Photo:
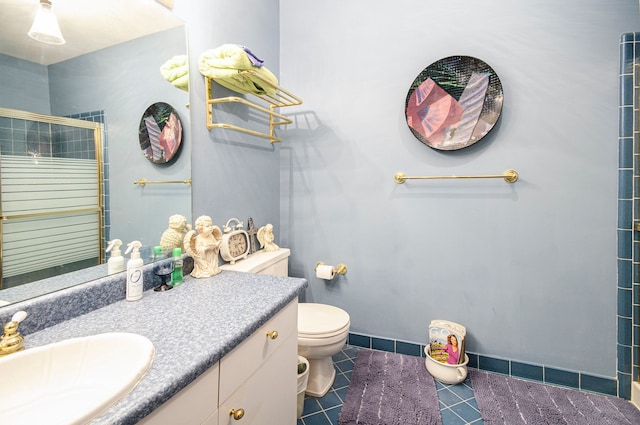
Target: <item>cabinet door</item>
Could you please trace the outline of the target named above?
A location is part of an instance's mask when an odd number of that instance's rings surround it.
[[[219,425],[296,425],[297,403],[297,334],[289,336],[274,354],[268,358],[262,366],[241,385],[227,400],[223,401],[219,407]],[[236,411],[243,408],[244,413],[243,417],[237,420],[233,418],[232,411]]]
[[[153,412],[138,423],[146,425],[199,425],[203,424],[210,425],[217,425],[217,413],[219,374],[219,363],[217,363],[206,371],[190,384],[179,392]]]
[[[264,366],[265,362],[280,349],[287,339],[293,335],[297,336],[297,300],[293,299],[289,304],[238,346],[220,360],[220,377],[219,396],[220,400],[225,400],[236,391],[237,387],[250,377],[255,371]],[[270,338],[266,333],[276,331],[279,335],[274,339]],[[297,344],[293,351],[294,355],[297,351]]]

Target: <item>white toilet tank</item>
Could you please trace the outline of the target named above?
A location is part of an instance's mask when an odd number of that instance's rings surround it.
[[[281,248],[276,251],[266,252],[262,250],[256,252],[250,255],[245,259],[237,261],[235,264],[225,264],[219,267],[224,270],[243,272],[259,274],[282,276],[288,276],[288,259],[291,251],[287,248]]]

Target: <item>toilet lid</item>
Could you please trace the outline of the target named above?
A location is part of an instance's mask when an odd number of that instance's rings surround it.
[[[300,303],[298,306],[298,335],[320,335],[332,333],[339,331],[350,325],[350,317],[345,311],[337,307],[323,304],[311,303]]]

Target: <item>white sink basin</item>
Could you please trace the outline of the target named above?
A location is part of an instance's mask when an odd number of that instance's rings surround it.
[[[0,424],[85,424],[105,412],[134,388],[151,366],[155,350],[150,340],[143,336],[129,333],[106,333],[87,337],[70,339],[57,343],[29,349],[0,358]]]

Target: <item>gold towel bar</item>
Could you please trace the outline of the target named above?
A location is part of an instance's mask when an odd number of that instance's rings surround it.
[[[276,89],[275,94],[271,95],[267,94],[251,94],[268,104],[267,108],[242,97],[235,96],[231,96],[220,98],[213,98],[211,83],[212,79],[205,76],[206,94],[206,117],[207,129],[220,128],[229,129],[264,138],[269,139],[271,143],[277,142],[281,142],[282,138],[275,136],[275,130],[276,126],[290,124],[294,121],[281,114],[274,112],[276,108],[299,105],[303,103],[301,99],[285,89],[266,80],[261,76],[251,70],[245,70],[238,74],[245,75],[250,74]],[[213,115],[213,105],[222,103],[240,103],[259,111],[269,116],[269,133],[261,132],[226,123],[215,123]]]
[[[141,180],[137,180],[132,183],[137,184],[143,187],[148,184],[170,184],[177,183],[188,184],[190,185],[193,179],[189,178],[185,180],[168,180],[150,181],[143,178],[139,179]]]
[[[509,169],[500,175],[487,175],[465,176],[406,176],[403,172],[399,172],[394,175],[394,181],[398,184],[402,184],[408,179],[455,179],[498,178],[503,178],[505,182],[512,183],[516,182],[519,178],[519,174],[513,169]]]

